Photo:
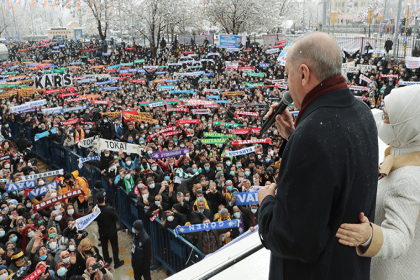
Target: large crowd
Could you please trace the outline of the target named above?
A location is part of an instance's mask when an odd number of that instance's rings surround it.
[[[69,148],[78,149],[82,140],[98,136],[89,148],[89,157],[100,157],[83,164],[93,164],[101,169],[103,178],[113,189],[122,188],[131,197],[137,199],[137,207],[149,219],[160,219],[164,228],[175,229],[180,226],[238,219],[238,228],[200,231],[183,236],[205,254],[213,253],[247,231],[254,231],[258,223],[258,204],[236,205],[237,193],[252,192],[263,186],[275,183],[281,162],[280,153],[284,140],[274,126],[263,135],[259,135],[264,114],[271,104],[278,102],[287,86],[287,73],[277,60],[279,53],[271,53],[272,45],[248,45],[238,50],[221,49],[210,44],[171,45],[161,44],[159,49],[153,51],[148,47],[119,45],[114,52],[102,52],[99,46],[70,41],[60,44],[49,41],[8,44],[11,63],[4,63],[1,67],[1,149],[2,158],[0,176],[1,208],[0,225],[0,279],[22,279],[42,269],[42,279],[112,279],[108,251],[102,257],[85,230],[78,230],[73,221],[92,213],[89,201],[98,204],[106,203],[106,195],[100,180],[90,187],[77,170],[67,170],[48,181],[45,177],[36,179],[37,189],[56,180],[60,187],[35,198],[29,196],[30,189],[7,191],[6,183],[24,181],[24,176],[38,174],[37,157],[31,150],[35,139],[28,139],[22,130],[16,140],[12,138],[10,124],[16,122],[22,123],[36,134]],[[402,81],[419,82],[418,69],[407,69],[404,61],[385,55],[375,56],[365,50],[350,52],[343,50],[343,62],[376,67],[345,74],[349,85],[354,87],[354,95],[372,107],[382,108],[385,96]],[[49,74],[58,75],[71,73],[73,85],[63,88],[33,89],[35,78]],[[60,201],[39,211],[35,211],[36,204],[70,192],[75,189],[83,191],[79,196]],[[107,149],[99,145],[101,139],[136,145],[138,149],[134,152],[124,149]],[[37,100],[46,100],[44,105],[17,112],[13,107]],[[181,149],[189,149],[174,157],[152,156]],[[254,147],[253,151],[233,156],[225,156],[247,147]],[[145,232],[138,222],[132,229],[139,237]],[[289,105],[289,110],[295,112],[300,109]],[[139,257],[144,262],[150,255]],[[115,269],[118,262],[114,253]]]

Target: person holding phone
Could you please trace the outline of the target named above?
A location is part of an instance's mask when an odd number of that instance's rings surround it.
[[[104,263],[103,261],[99,261],[95,258],[93,257],[89,257],[86,262],[86,269],[83,274],[82,277],[87,280],[92,280],[90,279],[99,280],[110,280],[114,279],[113,275],[105,268]]]

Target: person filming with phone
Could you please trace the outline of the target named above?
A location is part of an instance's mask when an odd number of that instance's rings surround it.
[[[335,236],[338,229],[342,223],[359,223],[359,213],[364,212],[371,222],[375,213],[376,192],[378,168],[378,144],[376,125],[370,109],[351,94],[345,79],[341,74],[342,60],[340,47],[330,35],[318,32],[312,32],[296,40],[287,53],[286,70],[289,90],[294,103],[300,110],[294,125],[290,113],[286,110],[276,116],[275,125],[283,139],[284,148],[277,183],[262,188],[258,191],[259,207],[258,226],[262,242],[271,252],[269,279],[342,280],[367,280],[370,276],[370,259],[357,256],[353,248],[342,245]],[[274,110],[275,104],[264,118],[269,118]]]

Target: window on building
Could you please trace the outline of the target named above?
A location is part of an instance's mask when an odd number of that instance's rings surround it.
[[[361,7],[364,7],[365,6],[365,2],[361,2]]]
[[[358,7],[358,2],[355,2],[354,5],[356,7]]]
[[[344,9],[345,5],[345,2],[342,2],[342,6]]]

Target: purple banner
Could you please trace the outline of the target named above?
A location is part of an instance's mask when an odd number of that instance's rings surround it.
[[[151,158],[156,160],[157,159],[173,157],[185,155],[188,155],[189,151],[189,148],[183,148],[185,149],[180,149],[176,150],[161,152],[153,153],[151,154]]]
[[[36,108],[31,108],[23,110],[15,112],[13,113],[17,114],[21,114],[28,113],[36,112],[39,110]]]

